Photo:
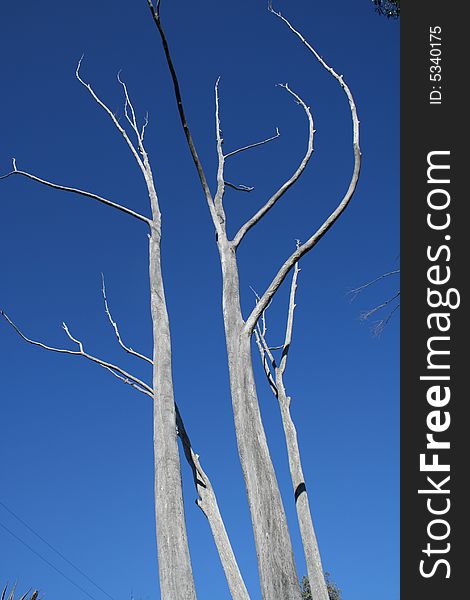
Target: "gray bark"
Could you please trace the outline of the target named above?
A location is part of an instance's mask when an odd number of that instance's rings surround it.
[[[179,115],[188,146],[192,156],[216,231],[223,275],[223,307],[232,399],[239,455],[245,480],[254,533],[263,600],[300,600],[300,589],[293,557],[293,551],[282,502],[261,419],[253,374],[250,343],[252,330],[247,330],[241,314],[239,295],[238,269],[236,259],[236,246],[227,239],[225,224],[225,216],[222,203],[225,184],[223,174],[224,158],[219,123],[217,85],[216,90],[216,105],[217,147],[219,159],[216,196],[212,197],[203,168],[196,149],[185,114],[180,87],[159,13],[159,3],[155,6],[148,0],[148,4],[159,33],[172,80]],[[301,171],[293,176],[292,183],[299,178]],[[276,201],[283,195],[276,194]]]
[[[200,464],[199,455],[194,452],[178,408],[176,406],[176,416],[179,436],[182,442],[186,458],[193,472],[194,481],[198,496],[196,503],[208,520],[229,588],[232,600],[250,600],[249,595],[240,571],[218,505],[215,493],[210,480]]]
[[[262,324],[258,324],[254,332],[262,363],[271,389],[279,404],[287,449],[290,472],[293,489],[297,515],[312,596],[316,600],[330,600],[323,572],[319,549],[314,529],[301,461],[296,429],[290,413],[291,398],[287,395],[283,379],[292,339],[297,281],[300,269],[297,263],[294,270],[291,286],[285,339],[283,345],[277,349],[282,349],[279,367],[266,339],[266,316],[264,311],[261,318]],[[298,240],[297,247],[301,244]]]
[[[154,450],[155,482],[155,506],[159,577],[162,600],[195,600],[196,596],[187,537],[182,489],[181,469],[177,437],[176,415],[173,385],[171,339],[161,266],[161,215],[150,163],[140,137],[139,149],[143,159],[143,172],[148,191],[153,219],[150,226],[149,247],[149,270],[151,305],[151,313],[153,329]]]
[[[160,258],[160,234],[153,225],[149,243],[150,265],[151,309],[153,325],[154,349],[153,355],[154,427],[155,505],[159,577],[162,600],[192,600],[196,598],[187,538],[182,491],[180,462],[177,438],[172,376],[171,344],[168,317],[165,301]]]
[[[351,110],[353,125],[354,170],[348,190],[336,208],[307,241],[303,244],[285,261],[245,322],[241,314],[236,250],[244,237],[295,183],[304,171],[313,152],[313,121],[309,107],[287,85],[283,86],[305,110],[309,123],[309,134],[307,151],[297,170],[261,208],[257,213],[242,226],[231,242],[227,237],[225,212],[223,206],[224,191],[227,184],[224,178],[225,158],[260,144],[252,144],[224,156],[219,114],[218,80],[216,84],[216,129],[218,164],[216,194],[212,195],[187,122],[178,80],[160,18],[160,1],[155,6],[148,0],[148,4],[159,32],[173,84],[178,110],[186,140],[193,159],[215,228],[222,269],[223,285],[223,310],[233,410],[239,455],[246,486],[256,547],[263,600],[300,600],[300,592],[290,537],[280,494],[262,423],[253,374],[250,340],[258,320],[288,274],[302,256],[311,250],[334,224],[348,206],[356,187],[360,169],[359,123],[353,98],[342,77],[329,67],[296,29],[269,4],[269,9],[286,23],[293,33],[299,37],[320,63],[338,82],[347,95]]]
[[[234,248],[224,239],[219,237],[219,248],[222,266],[223,282],[223,309],[233,410],[239,454],[247,492],[257,553],[262,597],[266,600],[300,600],[300,590],[285,513],[261,418],[253,372],[250,336],[245,331],[240,307],[238,273]]]
[[[327,588],[324,577],[322,564],[317,540],[314,529],[309,502],[301,461],[296,429],[290,413],[290,398],[286,396],[282,382],[276,377],[278,392],[278,398],[288,454],[289,465],[295,500],[298,521],[307,568],[308,577],[313,599],[318,600],[329,600]]]

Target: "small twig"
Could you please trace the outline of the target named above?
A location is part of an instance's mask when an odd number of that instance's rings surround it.
[[[126,352],[139,358],[153,365],[153,360],[146,356],[134,350],[130,347],[125,344],[122,339],[118,327],[117,322],[113,318],[110,311],[107,299],[104,274],[102,274],[102,292],[104,303],[105,311],[108,318],[114,330],[117,340],[120,345]]]
[[[400,274],[400,268],[392,271],[385,273],[366,283],[356,288],[349,291],[348,294],[351,295],[351,301],[355,300],[358,295],[365,289],[385,278],[395,275]]]
[[[269,199],[239,230],[232,241],[233,248],[237,248],[247,232],[265,216],[277,202],[297,181],[304,171],[314,151],[314,134],[315,132],[313,118],[310,109],[297,93],[296,93],[286,84],[279,85],[293,96],[296,101],[304,110],[308,119],[309,129],[307,148],[305,155],[294,173]]]
[[[78,63],[76,71],[76,76],[78,80],[87,90],[100,107],[108,114],[115,126],[123,137],[130,150],[137,162],[145,176],[145,167],[137,151],[124,128],[120,124],[114,113],[109,108],[96,94],[90,84],[85,82],[80,75],[80,70],[83,58],[83,54]]]
[[[136,135],[138,143],[139,151],[143,154],[143,137],[146,127],[148,123],[148,113],[147,115],[142,128],[142,131],[140,132],[138,127],[137,122],[135,111],[130,97],[126,83],[121,79],[121,71],[119,71],[117,75],[118,82],[120,83],[123,89],[125,97],[125,101],[124,112],[127,122],[128,121]],[[128,110],[129,106],[131,113],[131,117],[129,117]]]
[[[275,135],[261,141],[248,145],[227,153],[224,157],[226,159],[237,154],[259,146],[263,145],[280,137],[280,133],[278,128],[276,126],[276,133]]]
[[[290,295],[287,321],[285,339],[282,351],[282,355],[279,368],[281,378],[285,371],[289,349],[292,341],[292,337],[294,317],[294,311],[296,306],[295,301],[297,286],[297,281],[300,270],[297,262],[294,268],[294,273],[292,278]],[[297,242],[297,246],[298,248],[301,242]]]
[[[398,291],[394,296],[388,299],[379,305],[367,311],[363,312],[360,316],[361,320],[366,320],[373,314],[381,309],[385,307],[395,300],[400,296],[400,291]]]
[[[3,310],[0,310],[0,314],[18,334],[23,340],[30,344],[52,352],[80,356],[120,375],[124,378],[135,384],[144,390],[153,398],[153,389],[147,384],[118,366],[96,357],[84,351],[82,342],[73,336],[64,322],[62,326],[65,332],[70,339],[80,347],[77,351],[49,346],[41,342],[28,338],[8,316]]]
[[[84,354],[83,343],[79,340],[72,336],[65,322],[62,322],[62,327],[69,338],[69,339],[75,343],[79,346],[79,354],[83,355]]]
[[[385,319],[380,320],[372,329],[372,333],[376,336],[380,336],[380,335],[384,329],[388,324],[392,318],[394,314],[400,307],[400,303],[398,303],[390,312]]]
[[[149,396],[153,399],[154,395],[148,391],[138,385],[129,379],[122,376],[111,368],[109,367],[103,367],[106,369],[112,374],[124,383],[129,385],[135,389]]]
[[[145,132],[145,130],[149,122],[149,115],[147,111],[145,117],[140,134],[140,138],[142,143],[143,143]]]
[[[237,191],[246,192],[250,192],[254,190],[256,188],[252,187],[243,185],[237,185],[229,182],[225,180],[224,182],[225,186],[229,187]]]
[[[254,331],[255,339],[260,355],[263,368],[269,384],[274,395],[277,397],[278,393],[277,387],[275,381],[275,377],[270,367],[275,371],[277,367],[275,359],[271,351],[273,349],[268,346],[265,338],[267,330],[265,314],[264,310],[261,320],[261,324],[258,322]],[[255,290],[250,285],[250,287],[256,298],[257,303],[259,300],[259,296]]]
[[[255,339],[260,355],[263,368],[269,384],[274,395],[277,397],[278,392],[274,377],[269,366],[266,353],[266,347],[267,345],[263,335],[258,326],[254,331]],[[273,366],[275,367],[275,363]]]

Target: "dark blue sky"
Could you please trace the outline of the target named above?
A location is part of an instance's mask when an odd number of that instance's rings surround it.
[[[0,172],[8,172],[14,155],[19,167],[62,184],[84,188],[148,214],[148,202],[140,172],[112,123],[74,78],[76,63],[84,51],[83,76],[112,108],[122,114],[122,98],[115,74],[121,68],[140,118],[149,110],[150,120],[146,135],[163,213],[163,261],[174,348],[175,390],[195,448],[214,485],[252,600],[259,599],[256,560],[232,421],[221,312],[219,266],[212,224],[181,132],[160,45],[145,0],[67,3],[57,0],[38,3],[2,3],[0,10],[0,53],[2,80],[0,131]],[[362,130],[363,170],[357,192],[343,219],[301,263],[293,346],[285,379],[293,404],[324,567],[343,590],[344,600],[398,600],[398,323],[395,319],[378,340],[359,319],[360,312],[380,303],[394,292],[399,282],[386,280],[350,303],[347,291],[397,266],[399,207],[399,24],[376,15],[370,1],[311,2],[296,0],[278,5],[335,69],[345,77],[356,99]],[[158,600],[153,518],[152,403],[94,365],[27,346],[2,322],[0,326],[1,380],[0,499],[117,600]],[[240,277],[245,311],[254,304],[249,285],[262,292],[299,237],[304,240],[329,213],[347,188],[352,166],[350,115],[344,93],[279,21],[266,11],[265,0],[163,2],[163,14],[193,133],[212,186],[215,178],[213,86],[219,74],[222,122],[226,151],[269,137],[278,126],[282,136],[271,144],[233,158],[227,168],[228,180],[256,187],[250,195],[228,191],[225,203],[233,233],[295,169],[305,150],[307,127],[302,111],[276,83],[287,82],[311,105],[317,131],[314,157],[299,183],[245,239],[240,250]],[[57,345],[69,345],[59,325],[64,321],[89,350],[148,378],[148,370],[119,351],[101,305],[101,272],[105,273],[111,307],[130,346],[151,353],[146,230],[143,224],[92,201],[53,191],[18,177],[0,182],[2,217],[0,233],[1,271],[0,305],[32,337]],[[0,526],[0,583],[17,579],[21,590],[39,586],[50,600],[82,600],[85,596]],[[183,465],[188,528],[199,599],[222,600],[230,598],[205,518],[193,502],[195,494],[187,467]],[[301,576],[305,572],[277,406],[258,367],[260,401],[270,445],[284,498]],[[99,600],[106,598],[0,506],[0,522]],[[271,344],[281,343],[289,287],[285,283],[269,313]]]

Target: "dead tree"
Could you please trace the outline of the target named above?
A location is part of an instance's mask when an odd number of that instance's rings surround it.
[[[285,513],[274,468],[270,455],[260,412],[252,364],[251,338],[258,321],[286,277],[301,257],[311,250],[339,218],[352,199],[359,177],[361,158],[359,143],[359,122],[353,97],[342,76],[336,73],[285,17],[268,5],[270,12],[281,19],[339,84],[346,94],[350,106],[353,129],[354,168],[348,189],[336,208],[317,230],[286,259],[251,313],[246,319],[241,311],[237,250],[245,236],[275,205],[297,181],[304,171],[313,153],[314,131],[313,118],[309,107],[300,96],[286,84],[282,86],[304,110],[308,123],[307,151],[295,172],[238,231],[233,239],[229,239],[227,232],[227,218],[223,202],[227,184],[224,173],[225,161],[237,154],[266,143],[272,138],[226,153],[223,149],[224,141],[221,131],[219,92],[219,79],[215,86],[215,126],[218,161],[216,193],[212,194],[187,121],[179,82],[161,19],[160,0],[155,5],[151,0],[147,0],[153,18],[158,30],[172,80],[176,102],[183,130],[209,209],[216,235],[222,274],[222,302],[234,418],[239,454],[247,491],[257,553],[260,581],[263,598],[273,600],[284,598],[292,600],[300,599],[299,585]]]
[[[179,83],[160,16],[160,1],[146,0],[157,27],[172,80],[178,110],[186,140],[198,174],[215,230],[222,274],[222,301],[232,401],[238,448],[251,514],[263,600],[300,600],[300,591],[289,532],[275,471],[270,455],[260,412],[253,369],[251,339],[259,321],[284,280],[302,257],[311,250],[337,221],[348,205],[355,191],[360,171],[359,122],[353,97],[342,76],[337,74],[286,18],[269,6],[269,10],[285,24],[343,89],[351,111],[354,166],[348,188],[330,215],[283,263],[249,315],[242,315],[237,250],[248,232],[255,227],[297,181],[305,170],[314,151],[314,125],[310,107],[287,83],[281,86],[304,111],[309,126],[305,153],[296,170],[238,230],[232,240],[228,237],[224,197],[227,186],[246,192],[252,189],[227,182],[224,173],[226,161],[241,153],[273,141],[279,134],[225,153],[221,129],[219,79],[215,85],[215,130],[218,161],[216,193],[212,194],[187,121]],[[47,350],[80,356],[105,368],[125,383],[152,398],[154,410],[155,510],[161,596],[163,600],[193,600],[196,596],[187,539],[181,483],[181,470],[177,434],[181,438],[184,451],[193,472],[200,507],[209,521],[233,598],[246,600],[248,596],[224,526],[211,484],[192,448],[174,397],[170,328],[165,296],[160,249],[162,219],[154,177],[144,142],[147,120],[139,126],[125,83],[119,78],[125,97],[124,113],[131,136],[93,89],[80,75],[81,60],[77,69],[77,78],[96,102],[109,116],[130,150],[144,178],[150,203],[150,217],[94,193],[52,182],[18,168],[14,159],[12,171],[2,178],[21,175],[45,186],[89,198],[125,213],[146,225],[149,242],[150,303],[153,328],[153,357],[145,357],[124,343],[109,310],[104,289],[105,308],[119,343],[125,351],[152,364],[153,376],[151,384],[135,377],[126,370],[86,352],[81,341],[64,326],[65,332],[79,350],[52,347],[29,338],[3,313],[4,317],[25,341]]]
[[[118,210],[146,224],[148,229],[149,249],[149,273],[151,312],[153,327],[153,359],[135,351],[124,343],[109,310],[104,283],[102,289],[106,313],[114,329],[118,342],[126,352],[150,363],[154,369],[152,386],[135,377],[120,367],[86,352],[81,341],[72,336],[65,322],[63,328],[70,340],[78,345],[78,350],[52,347],[26,337],[2,309],[1,315],[16,331],[24,341],[50,351],[83,357],[105,368],[121,380],[135,389],[148,395],[153,399],[154,421],[155,510],[159,573],[162,600],[178,599],[191,600],[196,598],[186,531],[181,481],[181,472],[177,436],[179,432],[188,461],[193,471],[198,497],[197,503],[209,521],[233,598],[248,600],[248,595],[223,523],[211,483],[200,465],[198,457],[193,451],[174,398],[173,385],[171,342],[160,255],[161,229],[161,214],[153,175],[144,143],[144,137],[148,119],[139,127],[126,84],[118,77],[124,93],[124,115],[137,140],[135,144],[114,114],[95,92],[89,83],[85,83],[80,74],[81,58],[76,71],[77,78],[97,103],[107,114],[124,139],[142,172],[147,188],[152,216],[148,217],[96,194],[76,188],[54,183],[17,168],[17,161],[13,158],[13,170],[0,178],[3,179],[16,175],[23,176],[48,187],[86,197]]]
[[[292,398],[287,393],[284,382],[284,374],[286,369],[288,356],[292,340],[297,282],[300,268],[296,262],[291,284],[285,337],[283,344],[278,347],[271,347],[267,341],[266,308],[261,315],[261,320],[257,323],[254,333],[262,364],[265,373],[271,390],[277,399],[279,405],[287,450],[291,480],[292,482],[298,522],[307,567],[308,579],[313,598],[317,600],[329,600],[327,585],[325,581],[319,548],[313,524],[308,494],[303,471],[296,427],[292,418],[290,409]],[[275,357],[275,350],[280,350],[281,354],[279,361]],[[257,302],[261,298],[257,294]]]
[[[367,321],[378,314],[385,314],[379,320],[375,321],[371,329],[374,336],[379,336],[390,322],[395,314],[400,308],[400,288],[390,296],[375,306],[364,311],[360,315],[361,321]],[[400,269],[396,269],[382,274],[370,281],[348,292],[353,302],[362,292],[383,280],[391,277],[400,275]]]

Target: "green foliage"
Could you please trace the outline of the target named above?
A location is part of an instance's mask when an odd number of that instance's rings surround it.
[[[301,592],[302,600],[312,600],[311,592],[308,578],[305,576],[302,577],[301,586]]]
[[[341,600],[341,591],[334,582],[331,581],[329,573],[325,573],[325,578],[327,586],[329,597],[330,600]]]
[[[382,15],[392,18],[398,19],[400,15],[400,0],[372,0],[377,12]]]
[[[330,600],[341,600],[341,590],[337,587],[335,583],[331,581],[331,577],[329,573],[325,571],[325,579]],[[301,582],[301,592],[302,600],[315,600],[312,595],[312,594],[308,578],[304,576]]]
[[[8,590],[8,583],[4,588],[0,598],[0,600],[16,600],[15,594],[16,590],[16,586],[15,584],[9,593]],[[38,591],[33,592],[29,591],[24,594],[20,597],[18,597],[18,600],[40,600]]]

